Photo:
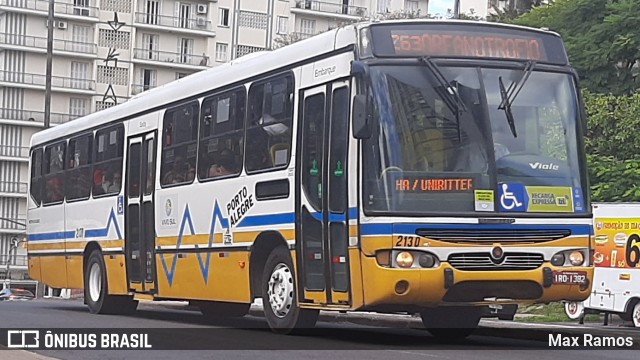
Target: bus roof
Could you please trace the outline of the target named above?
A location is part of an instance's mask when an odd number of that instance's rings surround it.
[[[541,32],[560,36],[556,33],[544,30],[512,25],[463,20],[404,19],[402,20],[368,21],[344,26],[272,51],[262,51],[244,56],[218,66],[198,72],[183,78],[144,92],[133,97],[125,103],[97,112],[82,117],[34,134],[31,140],[31,146],[36,146],[70,134],[81,132],[86,129],[91,129],[107,123],[155,108],[160,104],[172,103],[178,100],[196,96],[212,89],[211,83],[221,87],[234,83],[244,78],[249,78],[264,73],[345,47],[356,44],[356,30],[376,24],[393,23],[417,23],[466,24],[498,27]]]

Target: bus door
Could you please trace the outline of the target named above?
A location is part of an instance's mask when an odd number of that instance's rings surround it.
[[[127,208],[125,212],[125,224],[126,228],[125,241],[125,250],[127,258],[127,274],[130,290],[137,292],[155,293],[156,287],[155,240],[155,221],[153,201],[155,186],[156,140],[156,132],[130,137],[128,143],[126,190],[125,195],[127,199]]]
[[[347,305],[351,302],[348,249],[349,234],[347,176],[348,121],[350,92],[347,81],[340,81],[303,91],[301,96],[300,127],[297,148],[299,152],[297,166],[300,170],[296,176],[297,195],[296,218],[298,284],[301,304],[307,303]]]

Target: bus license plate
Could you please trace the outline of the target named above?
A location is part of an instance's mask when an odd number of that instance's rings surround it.
[[[586,272],[582,271],[553,271],[553,284],[586,284],[587,280],[587,276]]]

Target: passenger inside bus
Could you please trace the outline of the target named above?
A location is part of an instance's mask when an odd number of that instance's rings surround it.
[[[163,180],[163,184],[176,184],[188,181],[187,177],[189,173],[190,169],[190,164],[186,162],[182,156],[177,156],[174,161],[171,170],[164,174]]]
[[[210,167],[209,172],[209,177],[216,177],[230,175],[238,173],[237,168],[233,153],[227,149],[223,149],[214,159],[215,163]]]
[[[97,169],[94,171],[93,182],[93,194],[96,195],[100,195],[105,194],[105,192],[102,185],[103,177],[103,172],[101,169]]]

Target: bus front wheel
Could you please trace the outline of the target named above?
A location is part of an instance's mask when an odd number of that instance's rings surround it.
[[[313,328],[317,320],[319,312],[317,310],[303,309],[298,307],[296,290],[295,275],[293,271],[293,265],[289,250],[282,246],[274,249],[269,256],[266,262],[263,274],[262,287],[262,293],[263,305],[265,317],[270,327],[274,332],[285,334],[296,332],[303,329]]]
[[[452,340],[465,338],[472,334],[472,333],[478,325],[482,314],[482,309],[479,307],[442,307],[438,308],[431,308],[423,310],[420,314],[423,324],[429,333],[434,337],[445,340]]]
[[[87,260],[84,277],[84,294],[86,303],[91,313],[98,314],[119,314],[131,312],[135,310],[137,306],[137,301],[134,301],[131,296],[124,295],[124,296],[108,295],[107,275],[103,257],[101,252],[96,250],[92,252]]]

